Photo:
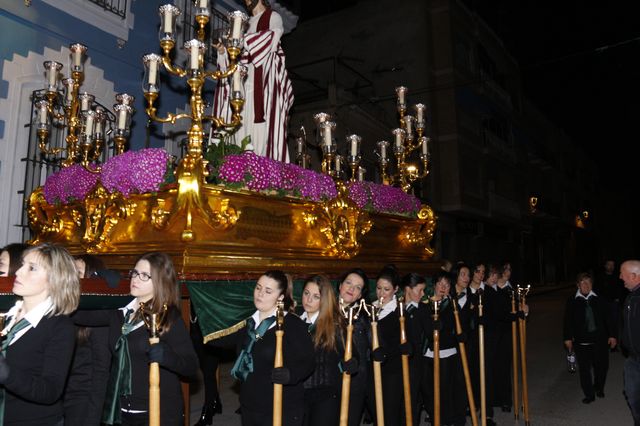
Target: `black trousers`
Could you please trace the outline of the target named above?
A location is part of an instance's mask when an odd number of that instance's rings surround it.
[[[575,344],[574,346],[579,370],[580,382],[585,397],[590,398],[595,397],[595,392],[603,392],[605,384],[609,363],[609,353],[607,343],[597,343],[588,345]]]
[[[190,331],[191,339],[199,361],[199,365],[203,376],[204,390],[204,406],[210,406],[219,398],[217,378],[216,374],[219,362],[219,353],[222,349],[209,345],[203,344],[203,336],[198,321],[191,324]]]
[[[501,330],[497,335],[496,345],[495,350],[496,350],[493,370],[494,374],[493,380],[494,386],[494,390],[493,407],[512,407],[512,334],[511,329],[507,330]]]
[[[440,359],[440,402],[441,424],[465,425],[466,397],[466,391],[459,353],[449,357]],[[426,363],[424,370],[423,378],[424,400],[426,409],[432,419],[434,414],[434,365],[433,358],[429,358],[425,357]]]
[[[326,387],[328,388],[305,389],[304,402],[304,413],[303,426],[321,426],[339,424],[340,408],[340,387]]]

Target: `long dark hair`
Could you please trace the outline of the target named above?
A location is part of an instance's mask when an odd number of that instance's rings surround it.
[[[283,296],[283,302],[285,310],[291,312],[294,307],[294,301],[292,295],[292,286],[293,288],[291,277],[280,270],[268,270],[262,275],[272,279],[278,284],[278,288]]]

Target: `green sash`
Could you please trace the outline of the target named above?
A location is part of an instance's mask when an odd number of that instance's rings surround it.
[[[261,338],[269,329],[275,320],[275,316],[271,316],[262,321],[256,329],[255,326],[255,322],[252,317],[246,320],[246,328],[249,339],[249,341],[245,348],[243,348],[234,365],[231,371],[231,375],[238,380],[245,381],[248,375],[253,372],[253,367],[252,349],[257,340]]]

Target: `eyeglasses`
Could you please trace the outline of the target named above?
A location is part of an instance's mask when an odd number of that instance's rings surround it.
[[[129,278],[133,279],[134,278],[138,277],[141,281],[145,282],[150,280],[152,276],[145,272],[138,272],[137,270],[133,269],[129,271]]]

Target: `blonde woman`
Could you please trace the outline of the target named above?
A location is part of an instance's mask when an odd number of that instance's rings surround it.
[[[1,425],[63,425],[62,397],[73,353],[75,334],[73,323],[67,316],[77,308],[80,293],[78,276],[73,258],[64,248],[48,243],[27,249],[23,254],[23,264],[17,271],[12,292],[20,298],[6,315],[7,325],[2,331],[4,338],[1,345],[0,368],[0,392],[5,394],[0,404]]]

